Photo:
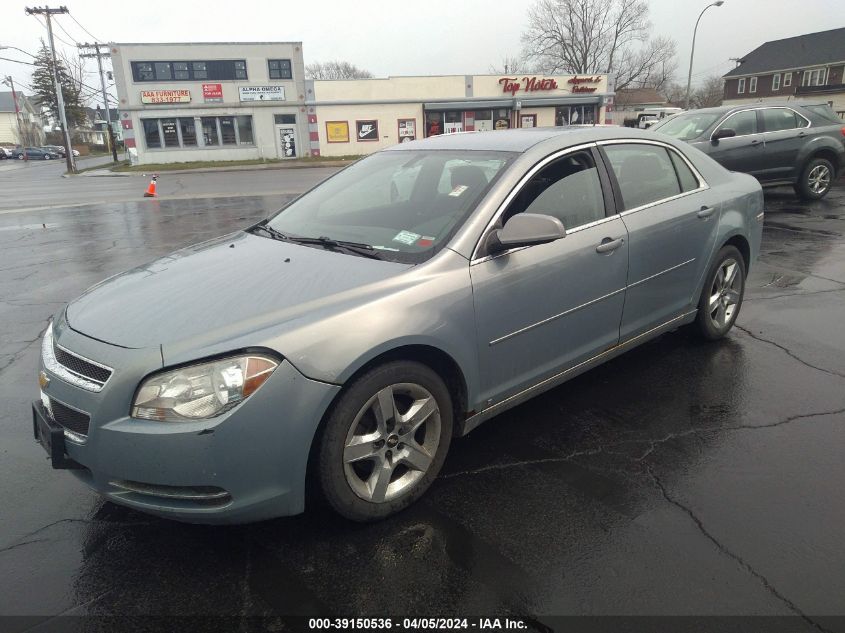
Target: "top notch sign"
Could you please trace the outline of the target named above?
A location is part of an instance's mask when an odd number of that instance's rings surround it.
[[[520,90],[527,92],[546,91],[558,89],[558,85],[555,79],[549,78],[539,78],[535,76],[533,77],[524,77],[520,80],[515,77],[504,77],[500,79],[498,83],[503,86],[503,93],[509,93],[514,97]]]

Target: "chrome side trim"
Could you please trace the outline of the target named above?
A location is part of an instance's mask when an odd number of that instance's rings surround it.
[[[625,291],[625,287],[617,290],[584,303],[560,313],[542,320],[513,332],[500,337],[489,342],[489,346],[493,346],[508,339],[531,330],[537,327],[544,325],[564,316],[568,315],[579,310]]]
[[[696,260],[692,258],[681,263],[666,269],[662,271],[632,283],[628,285],[628,288],[631,288],[648,281],[679,268]]]
[[[221,488],[211,492],[202,492],[195,488],[187,487],[163,487],[122,480],[111,480],[108,484],[127,492],[132,492],[147,496],[186,500],[205,500],[224,499],[230,497],[229,493]]]
[[[513,199],[520,191],[527,182],[539,171],[549,163],[561,157],[573,152],[579,151],[596,146],[596,142],[589,142],[583,144],[570,147],[554,152],[537,163],[527,172],[523,176],[511,190],[499,206],[481,233],[470,258],[473,263],[478,259],[478,252],[491,227],[495,224]],[[506,253],[501,253],[496,255],[498,256]]]
[[[735,115],[742,112],[769,109],[785,109],[790,110],[806,122],[806,125],[796,128],[789,128],[797,130],[811,128],[811,122],[802,114],[790,107],[786,106],[766,106],[755,104],[756,106],[739,109],[728,113],[719,121],[708,139],[711,143],[713,140],[713,136],[726,121]],[[777,130],[739,135],[727,138],[742,138],[758,134],[766,134],[775,132],[790,131],[788,130]]]
[[[551,376],[487,408],[464,420],[461,431],[464,436],[485,421],[506,410],[524,402],[536,395],[555,387],[569,379],[623,352],[630,347],[667,331],[687,320],[697,313],[696,309],[669,320],[658,326],[631,338],[592,357],[576,365]]]
[[[757,213],[756,219],[758,222],[762,222],[764,220],[765,212],[763,212],[761,211],[758,215]]]

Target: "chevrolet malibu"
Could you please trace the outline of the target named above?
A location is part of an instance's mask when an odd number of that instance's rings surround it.
[[[762,188],[751,176],[729,172],[689,144],[645,131],[592,127],[497,131],[446,135],[399,145],[356,162],[253,227],[183,249],[95,285],[57,314],[43,336],[39,398],[33,405],[34,432],[56,468],[66,469],[110,501],[182,521],[213,523],[247,522],[303,512],[308,488],[348,519],[368,522],[402,510],[421,496],[439,473],[453,437],[465,435],[487,419],[665,332],[689,324],[710,341],[726,336],[740,312],[747,272],[759,252],[763,218]]]

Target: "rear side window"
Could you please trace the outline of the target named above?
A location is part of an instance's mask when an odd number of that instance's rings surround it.
[[[726,128],[733,129],[738,137],[739,136],[754,134],[758,132],[757,119],[756,111],[752,110],[746,110],[734,114],[729,117],[719,126],[719,130]]]
[[[694,190],[700,186],[698,180],[683,159],[675,151],[668,151],[679,180],[682,192],[686,192]]]
[[[836,114],[828,104],[819,104],[817,105],[813,105],[805,106],[806,110],[834,124],[840,124],[842,121]]]
[[[765,131],[769,132],[794,129],[800,127],[804,127],[807,122],[793,111],[786,108],[769,108],[762,110]]]
[[[619,185],[623,199],[625,209],[628,210],[659,201],[680,194],[681,189],[675,168],[667,150],[661,146],[633,143],[629,144],[609,145],[604,147]]]

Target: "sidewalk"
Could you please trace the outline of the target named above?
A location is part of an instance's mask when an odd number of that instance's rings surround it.
[[[200,167],[184,169],[171,169],[160,171],[153,169],[146,171],[114,171],[110,168],[91,170],[73,176],[65,175],[65,177],[118,177],[137,176],[148,177],[151,173],[170,174],[251,171],[256,171],[280,169],[298,169],[332,167],[330,168],[344,167],[356,161],[354,160],[320,160],[322,161],[284,162],[278,162],[259,164],[223,166],[213,167]]]

